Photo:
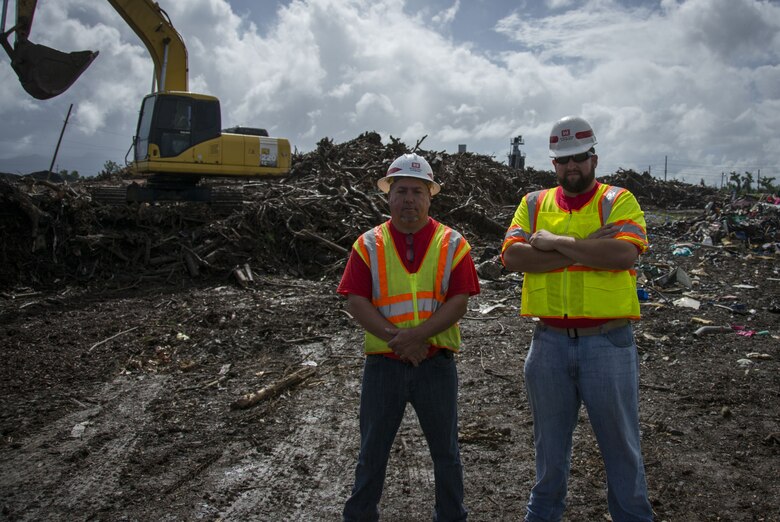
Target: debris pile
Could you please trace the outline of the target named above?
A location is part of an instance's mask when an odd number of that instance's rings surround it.
[[[606,183],[626,188],[633,193],[644,208],[681,209],[699,209],[704,207],[709,199],[715,196],[719,192],[713,187],[698,185],[690,185],[676,180],[666,181],[653,177],[647,172],[639,174],[631,170],[619,169],[615,174],[607,176],[598,176],[598,179]]]
[[[675,233],[681,249],[689,246],[681,243],[686,241],[702,247],[745,248],[755,252],[780,253],[780,200],[773,197],[742,196],[738,198],[732,195],[720,195],[710,198],[699,215],[687,217],[659,225],[657,229]]]
[[[376,180],[384,174],[390,162],[400,154],[414,150],[427,157],[444,189],[433,201],[431,214],[465,233],[475,248],[498,245],[523,193],[555,185],[555,177],[550,171],[514,170],[488,156],[469,153],[450,154],[420,149],[423,138],[412,148],[392,136],[386,146],[376,132],[368,132],[340,145],[325,137],[311,153],[295,155],[290,175],[284,179],[220,182],[243,192],[243,204],[227,215],[202,203],[179,203],[102,205],[90,195],[102,186],[128,181],[117,177],[87,179],[69,183],[55,183],[36,177],[5,176],[0,178],[0,238],[5,246],[0,258],[4,270],[0,276],[0,289],[23,285],[36,287],[77,283],[109,284],[119,288],[135,286],[149,280],[173,283],[195,277],[234,277],[240,282],[251,279],[253,273],[280,273],[309,277],[339,271],[354,240],[362,232],[388,218],[384,196],[376,187]],[[703,208],[716,190],[663,181],[630,171],[622,171],[599,179],[631,189],[644,206]],[[766,233],[771,224],[756,224],[749,213],[744,219],[728,221],[728,233],[749,230],[752,239],[756,228]],[[723,207],[712,205],[702,220],[722,222]],[[696,221],[689,226],[697,231],[703,226]]]

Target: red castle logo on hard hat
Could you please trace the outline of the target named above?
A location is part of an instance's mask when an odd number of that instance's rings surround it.
[[[411,169],[417,170],[421,170],[421,164],[418,162],[411,162]]]
[[[563,129],[561,133],[562,137],[565,137],[570,136],[570,129]]]

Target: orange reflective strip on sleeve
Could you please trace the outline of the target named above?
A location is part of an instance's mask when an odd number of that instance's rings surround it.
[[[646,251],[649,246],[645,228],[639,224],[632,220],[620,220],[613,223],[615,225],[620,226],[620,231],[613,237],[616,239],[624,239],[640,247],[642,252]]]
[[[511,225],[507,231],[505,235],[504,241],[507,241],[511,239],[514,239],[526,241],[530,238],[530,234],[524,231],[520,225]]]
[[[501,251],[502,258],[506,250],[512,245],[516,243],[527,243],[527,239],[520,237],[518,238],[512,237],[505,239],[502,244]]]

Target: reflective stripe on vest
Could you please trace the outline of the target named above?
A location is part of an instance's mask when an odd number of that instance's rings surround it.
[[[400,328],[408,328],[418,325],[429,318],[445,301],[452,269],[469,253],[470,247],[461,234],[441,224],[437,226],[419,269],[416,273],[410,274],[403,263],[397,250],[386,222],[365,233],[356,241],[354,248],[370,268],[372,280],[372,302],[381,315]],[[428,340],[433,345],[458,351],[460,344],[460,334],[456,324]],[[365,348],[366,353],[387,353],[392,351],[383,340],[366,331]]]
[[[533,192],[526,195],[525,199],[528,210],[528,215],[530,224],[529,231],[524,230],[518,226],[510,226],[505,235],[503,244],[506,245],[507,241],[517,242],[517,241],[526,243],[530,241],[531,236],[535,228],[537,216],[537,202],[544,197],[544,196],[549,189],[544,189],[544,190]]]
[[[557,318],[639,318],[640,313],[636,290],[636,270],[602,270],[580,265],[574,265],[566,268],[543,273],[524,273],[521,303],[521,315]],[[608,222],[616,200],[626,189],[601,184],[591,200],[578,210],[570,212],[562,210],[555,201],[555,190],[537,191],[527,196],[528,213],[531,226],[528,236],[541,228],[556,234],[583,239],[598,228]],[[645,232],[640,223],[627,220],[612,222],[622,227],[615,238],[631,236],[646,242]]]

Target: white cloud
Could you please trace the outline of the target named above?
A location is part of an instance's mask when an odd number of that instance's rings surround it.
[[[554,121],[565,114],[582,114],[594,125],[599,141],[600,169],[662,167],[665,155],[685,165],[708,165],[719,175],[721,167],[740,164],[773,166],[780,133],[780,5],[762,0],[663,0],[658,4],[609,0],[550,0],[544,4],[516,3],[516,12],[501,13],[506,3],[482,2],[482,9],[495,9],[495,30],[507,40],[501,52],[480,53],[472,42],[455,40],[458,18],[467,5],[455,0],[425,3],[414,13],[409,0],[299,0],[251,5],[253,20],[240,17],[226,0],[159,0],[189,47],[190,90],[216,95],[222,101],[223,126],[243,125],[267,128],[273,134],[286,137],[301,151],[311,150],[323,136],[344,142],[369,129],[399,137],[412,146],[425,135],[424,148],[457,151],[457,144],[466,143],[470,151],[503,156],[513,135],[524,135],[528,165],[548,169],[547,134]],[[66,94],[46,102],[31,100],[20,88],[9,66],[0,68],[0,80],[11,92],[0,100],[0,117],[16,125],[0,127],[0,157],[8,157],[27,145],[17,137],[38,134],[38,140],[54,143],[69,103],[76,105],[61,155],[74,151],[96,155],[98,167],[107,159],[121,161],[134,131],[140,100],[151,87],[152,65],[144,46],[108,3],[89,0],[40,0],[32,40],[64,50],[100,49],[100,56]]]
[[[359,122],[362,120],[370,120],[377,116],[382,118],[398,116],[398,112],[393,106],[392,102],[389,97],[383,94],[369,93],[365,93],[356,104],[355,108],[354,121]]]
[[[456,16],[459,10],[460,6],[460,0],[456,0],[454,4],[447,9],[438,13],[432,17],[432,22],[437,26],[441,28],[447,27],[452,23]]]

